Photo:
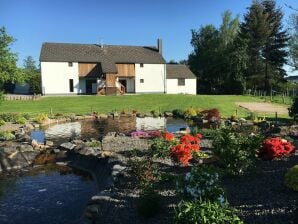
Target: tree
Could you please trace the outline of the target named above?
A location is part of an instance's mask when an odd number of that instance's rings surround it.
[[[238,76],[242,76],[243,72],[238,70],[241,68],[246,67],[246,63],[243,67],[245,56],[241,54],[242,62],[241,66],[237,65],[237,69],[231,68],[240,58],[236,59],[237,53],[243,53],[242,48],[238,51],[234,47],[239,45],[234,44],[235,40],[238,36],[239,24],[239,17],[232,18],[232,13],[229,11],[225,11],[222,16],[222,25],[217,29],[212,25],[208,25],[200,28],[198,31],[192,30],[192,38],[191,43],[194,49],[194,50],[189,56],[188,62],[192,71],[199,77],[198,84],[198,91],[206,93],[242,93],[240,90],[236,90],[230,82],[237,83],[241,82],[241,88],[243,91],[244,85],[242,82],[243,78]],[[235,60],[231,60],[233,57]]]
[[[17,68],[16,61],[17,63],[17,58],[16,54],[12,53],[10,48],[8,47],[16,40],[11,36],[10,36],[6,33],[6,29],[2,26],[0,29],[0,89],[2,89],[8,84],[13,84],[17,82],[23,83],[24,79],[23,74],[21,70]]]
[[[286,73],[283,67],[286,61],[287,54],[286,50],[287,42],[289,39],[287,32],[283,28],[282,24],[283,14],[280,8],[276,7],[275,1],[271,0],[265,0],[263,1],[254,1],[248,9],[248,11],[244,16],[244,20],[240,26],[240,36],[247,41],[247,52],[249,60],[249,63],[247,67],[246,74],[247,83],[250,88],[255,88],[264,89],[269,92],[273,85],[282,80]]]
[[[290,59],[289,64],[296,70],[298,70],[298,13],[296,13],[291,15],[290,20],[291,24],[290,24],[292,32],[291,33],[291,38],[289,42],[289,53]]]
[[[29,56],[25,58],[23,63],[25,78],[26,82],[29,84],[30,88],[30,90],[29,90],[31,94],[40,94],[41,92],[41,77],[39,68],[37,68],[36,63],[33,58],[32,56]]]

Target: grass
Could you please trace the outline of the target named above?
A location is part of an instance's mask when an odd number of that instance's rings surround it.
[[[171,111],[174,109],[186,109],[187,107],[191,107],[203,109],[208,109],[215,108],[219,109],[222,115],[227,117],[235,114],[236,110],[237,110],[239,116],[245,117],[249,115],[248,111],[235,105],[235,102],[264,102],[264,100],[256,97],[232,95],[187,95],[144,94],[140,95],[108,96],[70,96],[44,97],[40,100],[36,101],[4,101],[0,106],[0,112],[13,112],[28,113],[34,115],[41,113],[49,113],[52,111],[53,114],[59,113],[68,114],[72,113],[79,114],[87,114],[95,111],[101,113],[106,113],[114,111],[122,112],[122,110],[131,111],[135,109],[140,112],[149,112],[153,110],[160,112]]]

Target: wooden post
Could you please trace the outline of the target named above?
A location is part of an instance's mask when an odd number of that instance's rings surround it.
[[[278,116],[277,112],[275,112],[275,123],[277,126],[277,122]]]

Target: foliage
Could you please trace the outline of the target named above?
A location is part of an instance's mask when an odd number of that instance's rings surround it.
[[[221,116],[219,110],[215,108],[211,109],[210,109],[202,111],[200,113],[203,117],[205,119],[209,121],[210,122],[216,122],[220,121]]]
[[[24,59],[24,63],[23,64],[24,68],[23,70],[25,75],[25,79],[28,84],[29,84],[30,88],[30,93],[33,94],[40,94],[41,92],[41,79],[40,70],[36,67],[36,63],[33,58],[32,56],[29,56]]]
[[[137,179],[139,184],[142,189],[146,189],[148,187],[153,187],[154,184],[159,181],[160,177],[160,174],[159,169],[157,164],[153,163],[152,159],[148,158],[144,160],[131,160],[129,161],[129,165],[131,168],[131,170],[134,175]]]
[[[179,144],[176,145],[171,148],[171,152],[170,154],[174,159],[178,161],[182,164],[186,166],[189,164],[189,160],[192,159],[192,153],[200,150],[200,145],[199,147],[200,140],[202,136],[199,134],[198,134],[195,136],[187,134],[181,137],[180,138]]]
[[[296,97],[293,99],[293,103],[292,105],[289,109],[289,115],[290,117],[294,117],[295,120],[298,115],[298,97]]]
[[[283,67],[287,60],[287,55],[286,48],[289,37],[282,24],[283,14],[280,8],[276,7],[275,1],[271,0],[265,1],[253,1],[252,5],[249,7],[248,11],[244,16],[244,20],[241,25],[240,37],[245,40],[247,44],[248,64],[246,71],[246,76],[248,88],[264,89],[268,92],[270,92],[272,87],[273,86],[283,80],[286,73]]]
[[[27,122],[26,118],[22,117],[18,118],[15,122],[18,124],[22,124],[23,125],[27,123]]]
[[[298,191],[298,165],[295,165],[286,172],[284,181],[286,186],[296,191]]]
[[[285,156],[283,155],[288,155],[294,151],[295,149],[295,147],[289,142],[287,140],[277,137],[275,138],[269,138],[264,140],[261,147],[258,152],[258,156],[264,160],[271,160],[275,158]]]
[[[0,126],[4,125],[6,122],[4,120],[0,119]]]
[[[137,207],[137,209],[138,213],[146,218],[149,218],[154,216],[159,213],[160,209],[161,196],[158,193],[153,187],[148,187],[150,188],[147,188],[141,193]]]
[[[0,89],[4,88],[6,83],[7,84],[12,84],[18,82],[22,83],[24,80],[23,74],[21,70],[17,68],[17,58],[16,54],[12,53],[10,48],[9,46],[16,40],[11,36],[9,36],[6,32],[6,31],[5,27],[0,27]]]
[[[189,119],[193,118],[193,117],[197,116],[197,110],[191,107],[189,108],[187,108],[184,112],[184,118]]]
[[[40,124],[42,124],[44,121],[48,120],[48,115],[44,113],[42,113],[38,114],[35,118],[35,121]]]
[[[291,59],[291,64],[297,71],[298,67],[298,13],[293,13],[290,18],[292,29],[291,38],[289,42],[289,55]]]
[[[254,136],[249,136],[239,133],[235,132],[230,129],[222,129],[218,131],[217,135],[214,136],[213,149],[214,154],[217,156],[228,174],[236,175],[241,173],[253,166],[256,159],[256,150],[260,147],[262,140],[262,136],[252,135]]]
[[[150,149],[154,156],[161,157],[165,157],[170,155],[170,150],[173,146],[177,144],[177,141],[171,133],[165,132],[162,138],[154,138],[151,143]]]
[[[1,113],[0,115],[0,119],[6,122],[10,122],[19,123],[17,122],[23,119],[23,118],[25,119],[23,114],[19,113]]]
[[[15,137],[11,132],[7,131],[1,131],[0,134],[0,139],[8,141],[8,140],[12,140],[16,138]]]
[[[3,100],[4,102],[4,95],[2,91],[0,91],[0,105]]]
[[[183,110],[179,109],[174,109],[172,112],[174,117],[179,118],[183,118],[184,117],[184,113]]]
[[[183,179],[177,182],[177,191],[183,194],[187,197],[191,199],[198,199],[215,201],[221,204],[227,203],[224,195],[224,191],[219,185],[219,175],[217,171],[216,171],[214,167],[208,166],[202,165],[204,166],[192,167],[191,172],[187,173]]]
[[[189,202],[187,201],[182,201],[178,206],[175,213],[174,222],[176,224],[221,224],[225,223],[234,224],[244,224],[235,213],[235,210],[231,208],[227,205],[221,205],[215,202],[197,200]]]

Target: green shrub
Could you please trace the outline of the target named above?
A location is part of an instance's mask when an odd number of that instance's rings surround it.
[[[239,217],[235,214],[235,210],[231,208],[226,205],[220,205],[216,203],[208,201],[207,202],[199,200],[191,202],[182,201],[178,206],[175,213],[174,222],[176,224],[243,224]]]
[[[6,122],[15,122],[22,117],[22,115],[18,113],[1,113],[0,115],[0,119],[5,121]]]
[[[298,115],[298,97],[296,97],[293,99],[293,103],[292,105],[289,109],[289,115],[290,117],[294,117],[294,119],[296,119]]]
[[[156,117],[155,118],[160,116],[160,113],[158,111],[154,110],[153,109],[150,113],[154,116],[152,117]]]
[[[296,165],[294,166],[287,171],[285,175],[285,181],[284,181],[287,187],[288,187],[296,191],[298,191],[298,165]]]
[[[97,147],[101,146],[101,142],[99,141],[89,141],[84,144],[88,147]]]
[[[137,207],[137,209],[138,213],[146,218],[149,218],[154,216],[159,213],[161,205],[160,207],[160,205],[161,197],[156,190],[155,190],[151,187],[150,187],[146,189],[141,193]]]
[[[167,141],[163,138],[154,138],[151,142],[151,144],[150,149],[153,155],[157,157],[162,157],[162,158],[166,157],[170,155],[170,148],[176,145],[177,144],[177,140],[169,141]]]
[[[0,119],[0,126],[5,124],[6,122],[4,120]]]
[[[248,136],[240,133],[234,132],[230,129],[222,129],[214,136],[213,147],[213,152],[219,159],[228,174],[236,175],[241,173],[253,166],[256,160],[256,151],[260,146],[263,140],[263,136]]]
[[[42,124],[44,121],[48,120],[48,115],[44,113],[42,113],[38,114],[35,118],[35,121],[40,124]]]
[[[216,171],[214,167],[208,166],[202,165],[204,166],[192,167],[191,172],[187,173],[184,178],[177,182],[177,191],[187,197],[191,199],[197,199],[217,201],[218,203],[223,204],[227,202],[224,196],[224,190],[220,187],[219,182],[219,175],[217,171]]]
[[[16,122],[18,124],[22,124],[23,125],[27,123],[27,120],[23,117],[21,117],[17,119]]]
[[[0,132],[0,139],[9,141],[10,140],[16,139],[15,138],[15,137],[11,132],[7,131],[4,131]]]
[[[27,120],[29,120],[31,117],[29,113],[23,113],[22,116]]]
[[[171,112],[173,113],[173,117],[179,118],[183,118],[184,116],[184,111],[183,111],[180,109],[175,109]]]

